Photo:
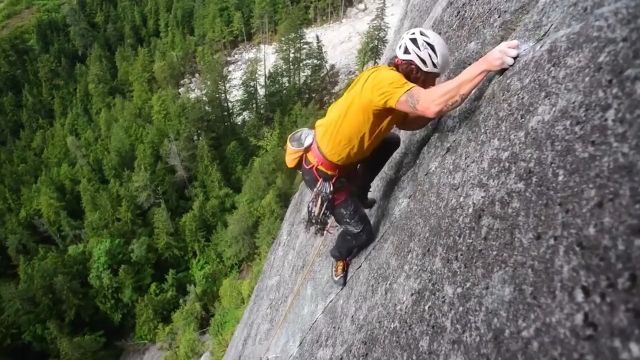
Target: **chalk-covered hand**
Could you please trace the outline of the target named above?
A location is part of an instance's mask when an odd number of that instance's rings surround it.
[[[496,71],[509,68],[510,66],[514,64],[515,60],[514,58],[518,56],[520,52],[519,48],[519,44],[518,40],[510,40],[502,43],[487,53],[483,58],[483,59],[489,71]]]

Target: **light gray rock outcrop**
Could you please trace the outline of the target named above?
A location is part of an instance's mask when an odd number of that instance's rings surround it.
[[[403,30],[416,26],[432,27],[449,43],[453,66],[447,75],[451,77],[499,42],[515,38],[530,47],[506,73],[489,78],[460,108],[443,118],[435,128],[402,135],[403,145],[373,185],[379,202],[370,214],[377,232],[377,240],[353,262],[347,287],[339,290],[328,279],[331,263],[328,253],[336,234],[321,238],[305,233],[303,226],[308,191],[302,188],[294,197],[248,307],[227,351],[226,359],[578,359],[640,359],[640,57],[640,1],[498,1],[410,0],[402,22],[395,32],[396,40]],[[548,36],[531,47],[535,39],[553,24]]]

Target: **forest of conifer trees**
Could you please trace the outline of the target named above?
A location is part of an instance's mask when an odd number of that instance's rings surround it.
[[[122,344],[157,342],[167,351],[167,358],[190,359],[209,349],[215,358],[221,358],[245,306],[296,185],[295,173],[283,167],[282,143],[291,129],[312,123],[334,95],[337,73],[327,62],[320,41],[306,42],[302,26],[338,17],[343,3],[338,0],[82,0],[68,1],[0,0],[0,291],[0,358],[113,359],[123,350]],[[231,104],[225,62],[228,52],[241,43],[262,41],[278,39],[278,60],[269,75],[262,79],[255,61],[244,72],[238,101]],[[205,80],[205,97],[193,99],[178,94],[180,80],[197,73]],[[211,348],[207,349],[197,335],[210,334]]]

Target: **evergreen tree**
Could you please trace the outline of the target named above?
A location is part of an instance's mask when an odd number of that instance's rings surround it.
[[[0,320],[0,355],[20,353],[29,358],[115,358],[115,342],[128,337],[149,341],[168,338],[172,355],[189,358],[199,346],[194,330],[213,318],[225,325],[214,342],[224,345],[241,315],[294,188],[292,174],[282,167],[281,143],[292,128],[310,123],[333,95],[332,67],[327,63],[320,41],[307,42],[301,27],[309,22],[308,11],[314,5],[320,19],[335,18],[338,1],[231,0],[225,2],[166,0],[144,2],[91,0],[35,2],[3,2],[0,19],[11,11],[33,5],[38,15],[0,36],[0,218]],[[263,92],[259,91],[257,62],[248,66],[242,84],[240,106],[231,108],[225,62],[226,50],[242,41],[275,39],[275,32],[283,40],[278,50],[278,60]],[[201,74],[206,93],[203,99],[182,98],[175,88],[185,74]],[[241,302],[228,298],[237,294],[228,288],[235,286]],[[241,268],[248,272],[243,279],[237,278]]]
[[[89,93],[91,97],[92,110],[93,114],[97,114],[104,108],[109,106],[109,104],[111,93],[111,87],[113,82],[111,76],[111,70],[107,62],[107,53],[99,45],[95,44],[94,45],[87,60],[87,84]]]
[[[338,84],[338,79],[339,73],[334,64],[328,63],[322,43],[319,37],[316,35],[315,43],[307,48],[305,56],[306,60],[303,84],[302,83],[301,90],[303,95],[302,102],[306,104],[312,103],[322,109],[327,107],[334,98],[336,88]]]
[[[219,52],[215,52],[214,49],[204,47],[198,54],[198,62],[201,66],[202,76],[206,90],[206,99],[208,107],[212,117],[216,120],[216,126],[220,129],[228,128],[232,121],[233,116],[231,107],[229,102],[228,75],[225,71],[223,54]]]
[[[69,27],[69,33],[72,41],[80,53],[87,53],[94,42],[94,38],[95,34],[82,10],[79,5],[81,3],[70,3],[66,8],[66,16]]]
[[[367,65],[372,64],[377,65],[383,53],[387,43],[388,24],[385,20],[385,10],[386,4],[385,0],[380,0],[380,3],[377,8],[374,16],[367,30],[364,34],[359,48],[357,54],[357,67],[361,72]]]
[[[147,107],[151,99],[152,95],[153,63],[149,53],[150,51],[144,48],[139,48],[130,72],[130,79],[132,86],[132,92],[133,102],[140,112]]]
[[[254,120],[258,121],[261,116],[262,111],[261,96],[259,90],[259,68],[260,62],[258,58],[254,57],[249,60],[244,70],[240,85],[240,97],[237,103],[237,111],[242,122]]]
[[[275,31],[276,10],[275,7],[274,0],[255,0],[253,11],[252,28],[254,34],[264,41],[269,41],[269,35]]]

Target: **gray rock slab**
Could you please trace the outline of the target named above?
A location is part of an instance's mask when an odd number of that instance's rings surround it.
[[[308,191],[303,188],[295,195],[250,303],[228,349],[226,359],[553,359],[640,359],[640,53],[640,1],[427,1],[409,0],[403,22],[394,31],[396,40],[403,30],[416,26],[430,26],[448,41],[454,61],[446,77],[455,75],[497,43],[516,37],[528,48],[509,71],[491,77],[458,109],[427,130],[402,134],[403,144],[373,185],[380,202],[370,213],[378,239],[353,262],[348,286],[340,290],[330,283],[328,250],[336,236],[313,237],[302,228]],[[539,43],[533,43],[552,24],[549,34]]]

